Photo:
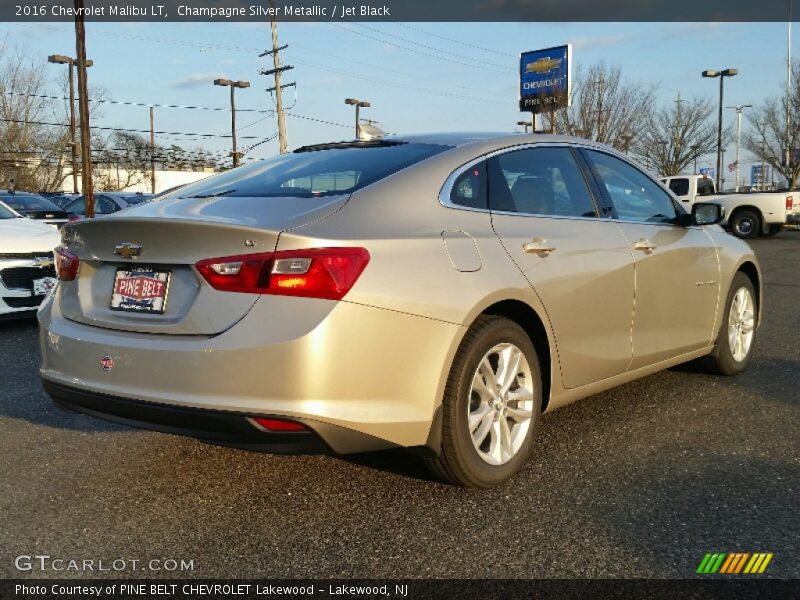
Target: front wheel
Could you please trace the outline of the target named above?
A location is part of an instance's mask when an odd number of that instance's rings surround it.
[[[712,372],[725,375],[736,375],[743,371],[747,366],[752,356],[755,339],[758,315],[758,309],[755,291],[752,281],[743,272],[738,272],[735,276],[730,288],[720,330],[712,354],[707,357],[707,365]]]
[[[747,239],[752,239],[760,236],[761,226],[761,220],[759,216],[756,212],[748,210],[743,210],[738,212],[731,218],[730,223],[731,230],[736,237]]]
[[[540,417],[542,402],[542,387],[538,356],[530,339],[521,327],[509,319],[492,316],[481,316],[468,330],[456,354],[446,386],[443,402],[442,441],[441,456],[426,461],[434,474],[448,482],[469,487],[487,488],[502,484],[520,470],[531,452],[534,432]]]

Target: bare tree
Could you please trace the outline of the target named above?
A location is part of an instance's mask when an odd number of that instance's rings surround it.
[[[626,151],[636,143],[641,123],[648,119],[652,110],[655,94],[655,87],[637,83],[623,81],[622,72],[619,67],[609,67],[602,62],[585,68],[579,68],[573,82],[572,106],[556,113],[556,129],[560,133],[596,140]]]
[[[717,139],[717,128],[710,118],[714,111],[714,106],[705,99],[681,99],[680,93],[672,106],[653,111],[642,124],[640,128],[640,135],[635,147],[635,153],[660,174],[666,176],[677,175],[700,156],[716,151]]]
[[[149,142],[142,136],[135,133],[123,131],[115,131],[105,139],[94,142],[93,163],[99,167],[95,174],[96,181],[95,186],[98,190],[113,191],[124,190],[142,183],[150,176],[151,160],[159,160],[159,154],[163,149],[157,146],[153,155]]]
[[[792,83],[788,97],[784,94],[781,98],[769,98],[761,105],[753,109],[747,117],[751,128],[743,134],[743,145],[761,161],[768,164],[787,180],[789,189],[794,187],[800,172],[800,63],[794,62],[792,69]]]

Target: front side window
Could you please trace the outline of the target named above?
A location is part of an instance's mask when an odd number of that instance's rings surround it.
[[[541,147],[524,149],[501,154],[489,159],[487,163],[490,209],[499,211],[548,216],[583,217],[597,217],[594,204],[581,172],[570,150],[563,147]]]
[[[689,180],[686,178],[681,178],[677,179],[672,179],[669,183],[669,189],[677,196],[683,196],[688,195],[689,191]]]
[[[624,161],[608,154],[592,150],[586,150],[585,152],[605,188],[620,219],[652,223],[673,223],[677,216],[676,208],[670,195],[656,183],[636,168]]]

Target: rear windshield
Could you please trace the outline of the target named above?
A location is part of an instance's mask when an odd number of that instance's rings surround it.
[[[10,194],[0,197],[0,199],[13,209],[19,211],[36,211],[40,210],[47,211],[61,211],[61,208],[43,197],[35,195],[15,195]]]
[[[239,196],[260,197],[319,197],[351,193],[409,166],[448,149],[450,146],[416,143],[398,143],[368,144],[335,144],[314,149],[297,151],[253,164],[187,186],[179,191],[179,197]]]

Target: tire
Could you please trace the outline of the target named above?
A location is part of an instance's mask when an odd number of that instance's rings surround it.
[[[770,225],[767,233],[763,235],[768,237],[772,237],[776,235],[782,231],[783,227],[780,225]]]
[[[730,227],[733,234],[737,237],[744,239],[752,239],[758,237],[761,233],[761,219],[759,214],[754,211],[748,210],[743,210],[736,213],[730,220]]]
[[[531,453],[534,434],[540,419],[542,403],[542,390],[539,360],[531,340],[521,327],[509,319],[493,316],[481,316],[470,327],[457,351],[447,380],[443,402],[441,456],[425,460],[429,468],[438,478],[464,487],[489,488],[503,483],[520,470]],[[502,364],[518,364],[516,376],[503,377]],[[506,392],[488,389],[497,373],[498,385],[505,383]],[[470,418],[475,424],[470,428]]]
[[[758,305],[753,283],[744,273],[738,271],[733,280],[728,295],[720,329],[712,353],[706,357],[706,366],[712,373],[729,376],[737,375],[746,369],[752,357],[758,322]],[[731,338],[733,334],[731,327],[731,311],[736,310],[735,299],[743,289],[748,293],[752,303],[752,314],[750,318],[751,336],[746,352],[743,357],[737,354],[732,345]]]

